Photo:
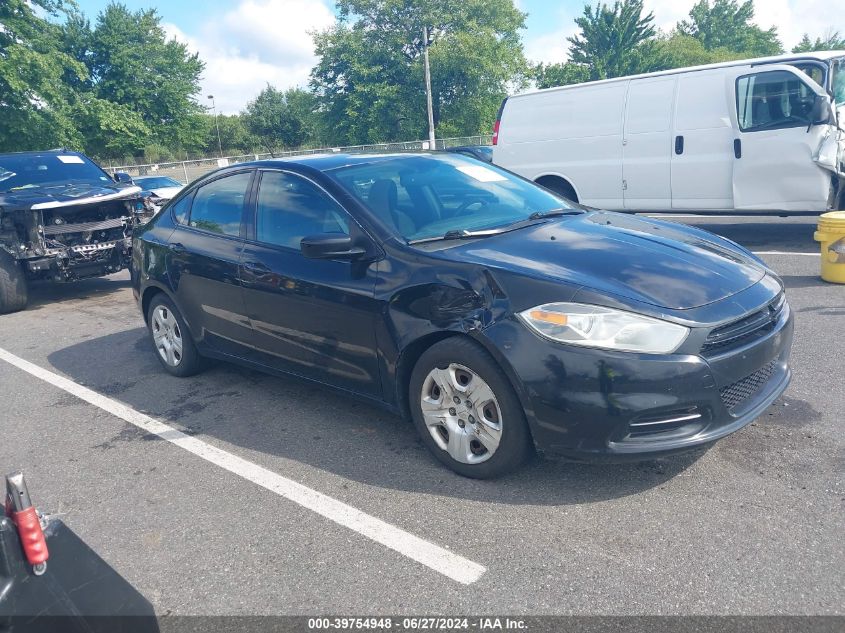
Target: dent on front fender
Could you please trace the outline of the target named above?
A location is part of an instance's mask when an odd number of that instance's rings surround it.
[[[840,176],[845,177],[845,132],[831,127],[822,139],[817,150],[812,158],[819,166]]]

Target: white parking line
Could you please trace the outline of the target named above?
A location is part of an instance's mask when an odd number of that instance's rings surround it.
[[[754,251],[753,253],[756,255],[773,255],[800,256],[819,257],[821,256],[820,252],[797,252],[775,251]]]
[[[254,483],[393,550],[453,580],[466,585],[474,583],[486,572],[486,567],[458,555],[344,503],[251,462],[183,433],[177,429],[135,410],[128,406],[36,365],[0,348],[0,359],[141,429],[157,436],[215,465]]]

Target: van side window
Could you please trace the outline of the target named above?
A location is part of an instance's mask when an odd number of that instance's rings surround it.
[[[770,71],[743,76],[737,79],[736,89],[737,97],[737,113],[740,131],[749,132],[805,126],[809,124],[815,96],[814,92],[797,76],[785,71]]]

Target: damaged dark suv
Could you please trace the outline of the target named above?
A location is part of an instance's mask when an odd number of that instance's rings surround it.
[[[107,275],[127,268],[130,261],[132,229],[152,216],[151,209],[142,197],[140,187],[134,185],[127,174],[118,174],[113,178],[88,158],[76,152],[61,149],[39,152],[0,154],[0,314],[25,309],[28,299],[28,285],[31,280],[48,280],[62,282]]]

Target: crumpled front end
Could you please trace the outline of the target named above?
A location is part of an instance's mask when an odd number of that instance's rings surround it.
[[[130,197],[83,204],[55,204],[35,205],[27,209],[4,210],[0,224],[0,246],[23,264],[29,278],[69,281],[110,274],[128,267],[131,253],[131,236],[133,228],[150,217],[153,209],[136,195]]]

